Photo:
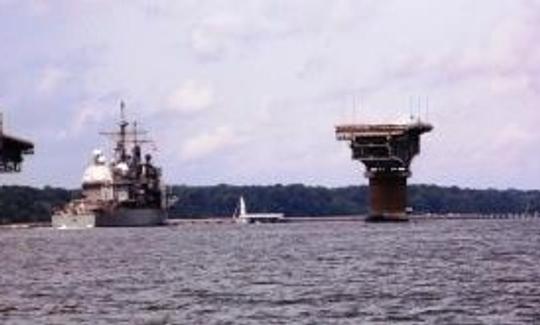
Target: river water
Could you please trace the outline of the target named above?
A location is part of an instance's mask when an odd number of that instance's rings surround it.
[[[423,220],[402,224],[367,224],[363,222],[319,222],[264,225],[206,224],[182,224],[172,227],[136,229],[96,229],[81,231],[60,231],[44,228],[21,230],[0,230],[0,324],[473,324],[540,324],[540,219],[518,220]]]

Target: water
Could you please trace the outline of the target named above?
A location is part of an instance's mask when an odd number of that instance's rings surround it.
[[[187,224],[177,227],[134,229],[96,229],[84,231],[57,231],[49,229],[0,230],[0,324],[7,324],[359,324],[540,324],[540,219],[504,220],[417,221],[406,224],[366,224],[362,222],[340,222],[261,225]]]

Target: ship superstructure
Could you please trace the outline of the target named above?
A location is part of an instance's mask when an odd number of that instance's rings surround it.
[[[53,214],[52,219],[53,226],[57,228],[84,228],[106,226],[149,226],[163,224],[167,217],[167,210],[168,206],[166,190],[161,181],[162,173],[160,168],[154,165],[150,154],[143,154],[142,146],[152,142],[143,138],[145,132],[138,129],[136,123],[129,123],[124,116],[124,104],[121,102],[121,117],[118,125],[120,130],[113,132],[105,132],[101,134],[113,138],[115,146],[112,158],[109,162],[101,150],[94,150],[91,162],[84,173],[82,181],[82,198],[71,201],[63,208]]]

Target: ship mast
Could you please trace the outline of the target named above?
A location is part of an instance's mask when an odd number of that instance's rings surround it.
[[[126,145],[126,134],[127,134],[126,130],[129,124],[126,119],[125,116],[125,105],[124,101],[121,101],[120,106],[120,119],[119,123],[120,129],[119,138],[117,142],[116,150],[115,150],[120,159],[119,160],[120,162],[124,162],[127,160]]]
[[[148,143],[153,143],[150,139],[140,138],[148,133],[147,132],[138,128],[137,122],[129,123],[125,116],[125,101],[120,101],[120,119],[118,123],[119,128],[119,132],[100,132],[101,135],[110,136],[112,137],[115,144],[114,150],[115,160],[118,163],[122,162],[130,164],[135,157],[130,156],[130,151],[137,150],[140,154],[140,145]],[[127,129],[132,124],[132,130]]]

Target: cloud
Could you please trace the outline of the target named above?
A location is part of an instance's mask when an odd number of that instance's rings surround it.
[[[286,1],[242,0],[232,8],[230,0],[205,2],[190,0],[168,2],[128,1],[29,1],[0,0],[0,42],[11,45],[0,49],[0,94],[7,107],[13,107],[23,124],[19,129],[29,128],[47,156],[38,161],[40,170],[52,170],[57,164],[56,157],[62,156],[69,171],[53,178],[44,173],[35,182],[64,182],[81,162],[76,153],[96,141],[95,133],[116,113],[119,99],[128,101],[128,110],[152,130],[159,130],[157,140],[163,144],[170,181],[192,183],[235,182],[241,176],[244,183],[287,181],[340,185],[358,183],[360,164],[351,163],[348,147],[334,140],[333,126],[342,112],[352,112],[352,95],[358,99],[356,121],[391,121],[397,116],[408,116],[409,97],[429,95],[434,132],[422,139],[423,150],[414,181],[506,187],[508,163],[492,163],[502,151],[507,162],[527,161],[531,166],[540,164],[540,157],[529,153],[540,144],[538,137],[530,139],[540,121],[538,110],[540,79],[539,17],[532,1],[455,0],[448,3],[429,0],[394,1],[362,0],[308,0]],[[515,168],[526,187],[537,186],[537,167]],[[58,125],[66,126],[58,139]],[[452,157],[468,157],[458,162]],[[35,12],[28,6],[38,4]]]
[[[67,80],[69,76],[68,72],[60,68],[56,67],[47,67],[42,71],[37,84],[36,89],[38,94],[47,97],[52,95],[56,92],[63,82]]]
[[[242,143],[246,140],[239,135],[231,128],[227,126],[221,126],[209,132],[198,135],[184,142],[180,152],[180,158],[183,160],[195,160],[200,159],[224,150],[229,149]]]
[[[82,134],[86,130],[89,125],[94,124],[98,124],[103,121],[106,117],[110,116],[111,112],[107,110],[104,106],[97,102],[89,101],[83,103],[76,108],[75,114],[72,120],[69,129],[60,131],[60,138],[78,136]],[[92,132],[96,133],[96,130],[92,130]]]
[[[207,84],[191,80],[186,82],[185,82],[171,93],[168,98],[167,105],[169,110],[184,113],[196,113],[209,109],[214,103],[214,94],[211,86]]]
[[[511,8],[513,14],[496,17],[498,23],[480,37],[478,41],[468,46],[455,42],[454,46],[438,53],[428,52],[409,51],[396,56],[396,58],[387,70],[384,82],[402,81],[406,79],[422,78],[440,86],[445,87],[473,80],[505,78],[504,84],[509,85],[513,79],[517,79],[517,83],[526,86],[537,84],[539,79],[537,71],[540,70],[540,46],[536,41],[540,35],[540,15],[537,10],[533,10],[528,6],[523,6],[516,2],[516,6]],[[530,82],[524,82],[523,78],[530,80]]]
[[[28,0],[24,1],[16,0],[0,0],[0,6],[22,6],[27,12],[29,14],[36,17],[45,15],[50,13],[51,9],[49,2],[44,0]]]
[[[266,7],[263,1],[261,5],[253,5],[252,3],[234,12],[226,10],[215,12],[207,15],[194,24],[190,32],[190,44],[197,56],[203,59],[217,60],[222,58],[228,53],[236,50],[240,54],[252,53],[257,45],[269,39],[280,39],[289,37],[294,33],[293,28],[289,21],[282,21],[270,20],[265,13]]]

